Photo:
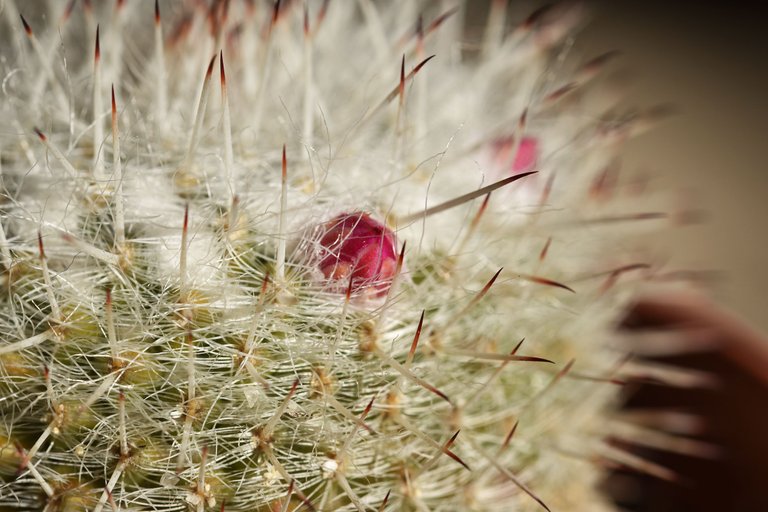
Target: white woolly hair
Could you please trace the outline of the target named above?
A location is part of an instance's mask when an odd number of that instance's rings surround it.
[[[520,19],[495,0],[482,33],[466,35],[464,19],[474,3],[455,1],[208,1],[142,2],[3,2],[0,118],[2,309],[0,313],[0,510],[66,511],[471,510],[611,510],[595,486],[604,460],[667,476],[664,470],[633,458],[604,440],[617,427],[610,408],[632,366],[623,352],[609,346],[610,332],[636,286],[664,275],[643,237],[665,221],[635,180],[615,177],[621,143],[653,125],[658,111],[618,116],[597,85],[611,53],[591,59],[569,54],[573,34],[583,21],[583,5],[563,2]],[[339,247],[322,241],[332,219],[358,212],[392,238],[403,257],[393,274],[354,286],[325,275],[318,262]],[[534,144],[531,166],[515,168],[524,136]]]

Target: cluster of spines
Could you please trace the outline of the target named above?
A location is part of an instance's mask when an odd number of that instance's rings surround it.
[[[519,354],[522,341],[486,339],[472,330],[479,318],[504,314],[505,301],[488,301],[503,270],[488,272],[479,291],[470,294],[451,283],[459,271],[455,258],[436,255],[412,262],[407,280],[403,276],[405,243],[383,289],[388,290],[377,307],[360,306],[381,283],[355,284],[350,276],[342,293],[316,281],[318,255],[301,247],[323,248],[318,233],[310,233],[290,255],[288,244],[288,161],[283,145],[276,230],[271,236],[252,230],[236,192],[232,123],[223,53],[218,52],[222,105],[224,183],[229,194],[223,202],[206,184],[196,162],[217,55],[210,59],[198,97],[189,136],[172,174],[175,193],[185,206],[179,234],[178,276],[169,282],[159,278],[152,237],[125,219],[117,97],[111,91],[112,174],[106,175],[102,112],[100,26],[94,25],[92,174],[73,200],[85,205],[77,229],[39,233],[36,254],[15,233],[9,242],[1,228],[8,307],[4,330],[20,340],[0,346],[5,395],[0,457],[10,503],[62,511],[89,509],[205,510],[380,509],[397,504],[405,508],[448,510],[459,502],[474,507],[478,488],[507,497],[521,492],[546,509],[546,505],[517,472],[539,458],[536,442],[525,456],[507,456],[520,418],[563,378],[572,376],[573,359],[562,360],[560,368],[529,376],[503,374],[513,362],[548,363],[547,359]],[[355,124],[360,131],[397,98],[394,158],[403,157],[405,90],[428,61],[422,41],[449,17],[449,10],[426,26],[420,17],[413,34],[419,59],[408,74],[402,57],[399,82]],[[199,288],[189,264],[190,208],[207,214],[221,285],[231,289]],[[434,206],[394,218],[398,225],[409,225],[483,197],[458,252],[463,252],[487,209],[491,193],[532,174],[523,171]],[[264,82],[273,65],[272,30],[287,9],[277,0],[265,32],[261,84],[256,90],[252,123],[259,129],[266,103]],[[168,108],[162,27],[158,5],[154,5],[158,67],[154,115]],[[84,175],[49,135],[35,128],[40,143],[73,181]],[[222,48],[229,2],[213,2],[207,13],[215,48]],[[514,273],[516,281],[573,293],[571,286],[538,274]],[[445,294],[427,301],[424,311],[403,311],[403,294],[421,298],[442,287]],[[500,36],[497,16],[503,2],[495,2],[484,51],[492,52]],[[45,70],[51,65],[28,22],[22,18],[24,29]],[[556,102],[574,90],[576,82],[549,93],[541,103]],[[646,268],[626,265],[609,272],[606,290],[624,273]],[[313,116],[304,112],[303,134],[307,147],[315,131]],[[522,113],[510,154],[517,155],[528,112]],[[658,213],[593,219],[597,223],[658,217]],[[43,79],[63,102],[56,75],[48,71]],[[56,239],[55,269],[49,268],[48,235]],[[304,34],[308,42],[315,33],[304,10]],[[592,186],[598,196],[607,186],[603,175]],[[544,262],[552,240],[548,237],[537,258]],[[313,103],[312,87],[304,89],[304,108]],[[618,137],[626,137],[634,124],[619,124]],[[316,26],[326,17],[327,1],[316,14]],[[360,2],[367,16],[376,16],[370,1]],[[552,185],[548,181],[540,202],[547,204]],[[74,2],[69,2],[61,22],[72,16]],[[494,387],[508,390],[518,385],[520,392],[492,392]],[[475,396],[459,401],[469,387]],[[469,335],[471,343],[455,342]]]

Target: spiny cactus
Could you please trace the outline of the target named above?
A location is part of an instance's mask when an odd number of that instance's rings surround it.
[[[0,374],[0,509],[57,511],[520,510],[597,510],[611,508],[592,485],[601,474],[596,460],[631,461],[603,441],[625,356],[606,347],[607,335],[633,288],[653,270],[640,263],[642,221],[656,219],[628,181],[617,182],[613,171],[620,143],[646,127],[653,115],[612,116],[592,83],[609,58],[564,59],[571,33],[580,23],[581,6],[569,3],[539,10],[526,19],[506,19],[505,2],[493,2],[485,33],[464,38],[463,20],[471,5],[446,2],[211,1],[147,2],[6,2],[0,137],[2,172]]]

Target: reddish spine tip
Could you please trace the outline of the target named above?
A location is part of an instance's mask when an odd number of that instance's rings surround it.
[[[351,275],[349,281],[345,295],[345,300],[348,304],[351,300],[352,293],[353,287],[353,280]]]
[[[522,27],[524,29],[529,29],[540,20],[543,16],[545,14],[552,9],[553,5],[549,4],[535,10],[535,11],[530,14],[528,18],[523,22]]]
[[[378,510],[381,512],[384,510],[389,500],[391,494],[391,490],[388,490]]]
[[[423,42],[424,36],[423,19],[423,15],[419,14],[418,19],[417,17],[416,32],[418,39],[420,46]]]
[[[484,295],[491,287],[495,282],[499,276],[503,269],[503,267],[498,270],[485,286],[481,292]]]
[[[317,509],[314,505],[311,500],[302,493],[298,496],[301,500],[311,512],[315,512],[318,510]]]
[[[46,258],[45,254],[44,247],[44,246],[41,233],[39,230],[37,234],[38,242],[39,256],[41,260]]]
[[[444,393],[435,387],[431,385],[426,385],[428,386],[425,386],[427,390],[433,393],[447,402],[451,405],[454,406],[454,404],[452,400]]]
[[[261,287],[260,294],[262,297],[265,294],[269,284],[270,280],[270,274],[267,272],[264,276]]]
[[[273,14],[271,22],[272,26],[274,26],[278,20],[280,8],[281,0],[276,0],[273,10]]]
[[[217,14],[217,5],[215,1],[207,11],[206,18],[209,28],[212,37],[217,38],[217,36],[219,29]]]
[[[97,25],[96,30],[95,42],[94,53],[94,58],[95,62],[99,63],[101,53],[100,50],[100,27],[101,26]]]
[[[46,142],[47,140],[47,139],[46,135],[37,128],[34,128],[34,131],[41,141]]]
[[[21,20],[25,31],[27,35],[31,37],[33,34],[32,30],[30,26],[27,22],[23,15],[20,15]]]
[[[220,16],[221,24],[222,26],[226,25],[229,15],[230,0],[224,0],[224,1],[221,5],[221,11]]]
[[[405,55],[403,54],[401,62],[399,89],[400,100],[402,104],[404,96],[405,88],[405,74],[404,67]]]
[[[419,72],[424,65],[425,65],[437,55],[431,55],[425,59],[420,62],[414,69],[412,73],[414,74]]]
[[[519,120],[519,124],[520,128],[524,128],[526,124],[528,115],[528,108],[525,108],[522,113]]]
[[[186,233],[188,229],[188,222],[189,206],[187,203],[185,206],[183,222],[183,232]]]
[[[117,111],[116,99],[115,94],[114,84],[112,84],[111,89],[111,106],[113,119],[116,115]]]
[[[556,380],[561,378],[568,374],[572,368],[575,362],[575,359],[571,359],[560,372],[559,371],[556,377]]]
[[[446,448],[444,453],[461,465],[466,469],[469,471],[472,471],[468,464],[463,461],[460,457],[450,450]]]
[[[400,274],[399,273],[402,269],[404,261],[404,256],[406,249],[407,241],[403,241],[403,244],[400,252],[398,256],[396,270],[396,274]]]
[[[375,395],[369,402],[361,415],[361,419],[365,419],[368,414],[372,408],[373,405],[375,400]]]
[[[424,309],[421,314],[419,322],[412,343],[409,353],[410,358],[415,354],[422,330],[425,313]]]
[[[574,82],[571,82],[560,87],[551,93],[546,96],[543,101],[546,103],[554,102],[562,98],[577,88],[578,84]]]
[[[126,0],[117,0],[116,6],[116,10],[119,11],[124,7],[125,1]]]
[[[154,15],[155,24],[160,26],[161,21],[161,17],[159,5],[159,0],[155,0]]]
[[[299,380],[298,378],[294,380],[294,381],[287,397],[287,399],[289,399],[295,394],[299,384]]]
[[[556,174],[552,173],[546,182],[539,201],[539,206],[544,206],[547,202],[553,188]]]
[[[461,429],[460,429],[456,431],[448,441],[446,444],[446,448],[450,448],[454,443],[461,431]]]
[[[317,16],[315,26],[316,24],[315,30],[318,30],[317,29],[325,18],[328,8],[330,0],[324,0],[319,11]]]
[[[223,89],[226,89],[226,76],[224,59],[223,54],[223,50],[220,50],[219,59],[220,67],[219,65],[220,71],[220,78],[221,84]]]
[[[76,0],[70,0],[62,14],[61,21],[61,23],[68,21],[74,9],[75,3],[76,5]]]
[[[449,18],[459,11],[459,7],[457,6],[447,11],[434,20],[427,29],[426,33],[428,34],[437,29],[441,25]]]
[[[503,448],[506,448],[509,444],[515,433],[519,423],[519,421],[516,421],[512,428],[505,438],[505,439],[502,445]]]
[[[107,307],[107,308],[111,308],[112,304],[112,293],[111,286],[106,287],[106,296],[105,303]]]
[[[574,289],[562,283],[546,278],[539,276],[530,276],[522,275],[520,276],[534,283],[549,286],[560,288],[568,291],[572,293],[576,293]]]
[[[211,78],[213,70],[214,65],[217,55],[214,54],[214,55],[211,59],[208,66],[205,77],[205,80],[209,80]]]
[[[588,61],[582,68],[586,71],[592,73],[597,71],[610,61],[621,55],[621,52],[615,50],[611,50],[600,55]]]
[[[546,257],[548,253],[548,251],[552,241],[552,237],[549,237],[546,242],[539,255],[539,261],[543,261]]]
[[[286,150],[286,146],[284,143],[282,150],[282,178],[283,182],[285,182],[287,178],[287,163]]]
[[[309,37],[310,33],[309,16],[308,6],[306,2],[304,5],[303,18],[303,29],[304,35],[305,37]]]
[[[475,229],[477,225],[478,225],[486,210],[491,196],[491,191],[485,197],[473,220],[471,225],[471,229]]]
[[[489,192],[485,197],[481,206],[479,214],[482,215],[482,213],[486,210],[491,196],[491,192]]]

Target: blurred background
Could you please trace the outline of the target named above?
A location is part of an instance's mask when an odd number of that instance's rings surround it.
[[[763,2],[682,2],[594,0],[592,18],[576,42],[576,48],[590,56],[611,47],[622,51],[621,65],[630,71],[627,104],[641,106],[669,100],[678,110],[678,114],[627,145],[624,167],[628,169],[648,168],[664,188],[676,188],[695,205],[705,209],[704,222],[665,233],[663,243],[679,266],[721,272],[712,287],[714,297],[768,336],[768,166],[765,155],[768,144],[768,66],[765,59],[768,42],[760,7]],[[767,444],[763,440],[768,421],[766,385],[760,384],[721,354],[713,353],[676,358],[672,362],[713,372],[723,381],[718,389],[684,393],[664,387],[643,385],[628,391],[626,407],[674,407],[699,414],[709,423],[704,438],[724,447],[723,457],[707,460],[639,449],[635,452],[678,472],[682,481],[672,485],[618,470],[607,484],[627,509],[635,511],[768,511],[768,498],[765,486]],[[654,328],[657,318],[640,322]]]
[[[627,169],[646,168],[671,187],[676,187],[707,212],[703,223],[677,230],[665,239],[678,265],[723,272],[714,285],[714,296],[743,316],[764,333],[768,333],[768,164],[768,66],[765,59],[768,43],[759,1],[719,2],[683,2],[594,0],[592,18],[576,41],[576,47],[588,55],[615,48],[623,53],[619,63],[630,71],[628,104],[649,105],[668,101],[678,109],[678,114],[633,141],[627,147],[625,165]]]
[[[610,67],[627,92],[622,106],[642,108],[669,102],[678,113],[627,145],[622,172],[648,171],[661,190],[676,190],[684,207],[703,209],[703,222],[659,235],[670,256],[670,266],[713,272],[712,292],[716,298],[766,334],[768,330],[768,170],[765,153],[768,148],[768,34],[760,14],[766,3],[759,0],[700,2],[648,0],[586,0],[589,14],[582,30],[576,35],[570,57],[583,61],[612,49],[622,54]],[[486,23],[489,0],[473,1],[467,15],[469,25],[479,29]],[[508,2],[509,21],[518,22],[535,8],[548,2]]]
[[[646,107],[669,102],[677,114],[625,145],[622,173],[648,172],[657,189],[673,191],[683,208],[702,209],[700,221],[660,233],[657,238],[670,267],[712,272],[707,288],[715,300],[737,314],[762,334],[751,339],[756,346],[768,346],[768,164],[765,156],[768,145],[768,36],[761,13],[765,3],[754,0],[734,2],[687,2],[591,0],[588,20],[574,41],[571,57],[583,62],[608,50],[619,50],[622,56],[610,67],[611,80],[625,91],[621,108]],[[630,385],[624,389],[624,412],[651,409],[691,413],[704,420],[704,428],[695,438],[722,448],[718,457],[692,457],[621,442],[624,449],[675,472],[678,480],[667,482],[619,467],[612,471],[604,486],[625,511],[640,512],[768,511],[768,437],[768,380],[748,371],[736,359],[749,356],[741,337],[720,331],[721,341],[732,344],[733,351],[711,351],[660,358],[656,361],[708,372],[718,378],[717,387],[682,390],[647,382]],[[683,325],[699,325],[718,333],[717,312],[694,304],[687,312],[674,312],[669,303],[662,311],[633,311],[624,329],[638,333],[678,329]],[[509,2],[510,13],[518,20],[531,10],[531,3]],[[479,2],[470,22],[482,26],[487,18],[487,2]],[[765,349],[754,350],[754,361],[767,361]],[[755,367],[768,368],[768,362]]]

